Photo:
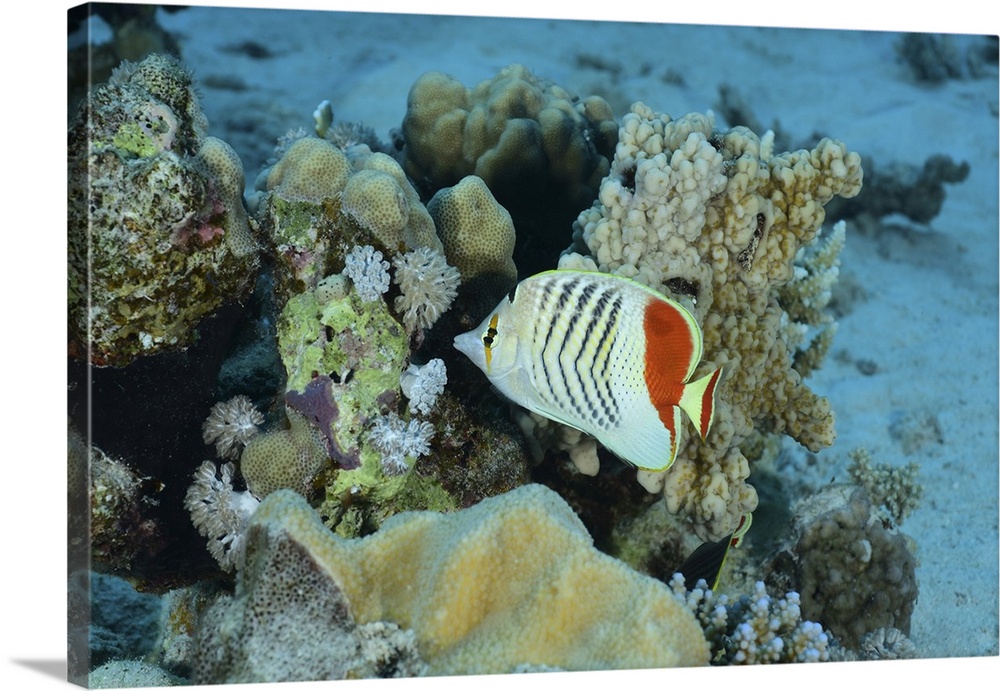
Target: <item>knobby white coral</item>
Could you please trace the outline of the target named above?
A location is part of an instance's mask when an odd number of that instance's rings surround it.
[[[237,395],[227,401],[216,403],[212,408],[209,416],[203,424],[203,439],[206,444],[215,444],[217,455],[221,458],[236,460],[247,442],[259,432],[257,425],[263,424],[264,417],[253,405],[250,399],[244,395]]]
[[[396,298],[395,303],[396,310],[402,313],[404,325],[411,332],[418,328],[429,328],[451,305],[456,296],[461,277],[460,271],[448,264],[443,253],[430,247],[420,247],[412,251],[396,256],[393,260],[393,264],[396,269],[395,279],[401,290],[401,295]]]
[[[185,507],[191,514],[193,523],[200,534],[208,539],[208,550],[224,570],[242,567],[245,549],[244,535],[249,519],[260,503],[249,491],[234,491],[232,484],[234,464],[224,463],[218,471],[214,462],[205,460],[195,472],[193,484],[189,487],[185,499]]]
[[[413,419],[406,423],[393,412],[376,419],[369,438],[373,446],[383,454],[381,465],[384,474],[388,476],[404,475],[410,469],[405,458],[426,455],[430,450],[429,443],[434,433],[434,428],[430,423]]]
[[[447,374],[444,361],[439,358],[435,358],[423,365],[410,364],[407,370],[401,375],[400,384],[403,395],[409,400],[409,406],[412,411],[425,415],[429,414],[435,403],[438,396],[442,393],[447,382]]]
[[[713,662],[725,664],[760,664],[786,662],[809,662],[829,660],[829,637],[820,624],[802,620],[799,594],[794,591],[779,599],[772,599],[767,593],[763,581],[756,582],[752,594],[742,596],[731,603],[726,595],[716,595],[701,578],[691,591],[685,589],[683,574],[674,574],[669,584],[674,593],[698,618],[713,649]]]
[[[390,276],[388,272],[389,262],[383,259],[382,253],[369,245],[353,247],[345,257],[345,263],[344,274],[351,279],[359,296],[364,302],[371,302],[377,300],[389,288]]]

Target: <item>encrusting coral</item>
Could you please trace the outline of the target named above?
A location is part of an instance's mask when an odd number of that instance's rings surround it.
[[[777,155],[771,151],[771,136],[761,138],[742,126],[718,133],[710,116],[694,113],[675,120],[638,102],[622,120],[614,162],[593,206],[581,213],[574,227],[574,246],[560,259],[559,267],[596,270],[628,276],[680,301],[694,314],[704,333],[704,357],[693,379],[721,366],[724,371],[712,430],[705,442],[690,434],[672,467],[662,474],[639,472],[640,480],[650,491],[663,491],[669,511],[684,515],[701,538],[714,541],[734,530],[742,515],[757,505],[756,491],[745,483],[750,467],[739,446],[753,430],[787,434],[811,450],[830,445],[834,438],[834,418],[827,399],[817,396],[803,383],[785,333],[788,317],[775,290],[794,278],[794,260],[800,248],[814,240],[824,219],[823,205],[836,195],[848,197],[858,193],[862,178],[860,157],[835,140],[822,139],[815,148]]]
[[[71,352],[98,365],[125,366],[139,356],[185,347],[194,342],[198,323],[225,302],[238,302],[252,285],[257,265],[257,247],[243,203],[243,168],[229,144],[207,135],[207,122],[193,90],[191,77],[174,58],[153,54],[138,64],[122,64],[107,83],[95,86],[69,131],[69,308]]]
[[[314,510],[299,496],[289,492],[273,493],[252,516],[247,541],[247,567],[240,572],[235,604],[248,608],[206,618],[200,633],[200,681],[240,676],[232,654],[253,641],[254,628],[293,620],[300,629],[268,638],[271,651],[264,657],[287,670],[302,641],[314,641],[329,651],[346,619],[363,626],[386,621],[412,633],[428,674],[508,673],[522,664],[572,670],[706,665],[710,648],[695,617],[665,584],[636,572],[594,548],[590,536],[570,507],[554,492],[542,486],[529,484],[456,513],[408,512],[388,519],[377,533],[364,539],[344,540],[330,534]],[[277,679],[254,662],[255,678]],[[341,604],[333,609],[324,607],[334,596]]]

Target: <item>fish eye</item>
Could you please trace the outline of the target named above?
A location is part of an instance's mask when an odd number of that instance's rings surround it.
[[[482,339],[484,347],[486,367],[488,372],[491,364],[492,356],[492,348],[498,332],[497,328],[499,313],[494,313],[491,317],[488,328]]]
[[[488,328],[482,339],[483,343],[486,348],[491,348],[498,333],[497,326],[499,314],[493,314],[490,320]]]

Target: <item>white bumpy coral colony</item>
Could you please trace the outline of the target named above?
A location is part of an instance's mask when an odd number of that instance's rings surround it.
[[[407,370],[401,375],[400,384],[403,395],[409,400],[409,406],[412,411],[425,415],[429,414],[437,400],[438,396],[442,393],[447,382],[447,373],[444,361],[439,358],[433,358],[424,365],[410,364]]]
[[[434,432],[433,426],[426,421],[412,420],[405,422],[394,413],[390,413],[377,419],[370,433],[370,440],[373,446],[383,454],[381,464],[383,473],[389,476],[404,475],[410,469],[405,458],[426,455],[430,450],[429,444]]]
[[[353,247],[345,258],[344,274],[351,279],[359,296],[364,302],[372,302],[378,299],[385,293],[389,286],[390,278],[388,271],[389,263],[383,259],[383,254],[369,245]]]

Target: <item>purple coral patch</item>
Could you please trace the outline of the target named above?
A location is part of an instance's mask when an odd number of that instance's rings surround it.
[[[355,447],[346,452],[341,448],[333,434],[333,426],[339,415],[339,409],[332,395],[332,379],[326,375],[317,375],[306,386],[303,392],[291,391],[285,393],[286,404],[306,417],[324,435],[328,454],[342,469],[353,469],[361,466],[359,449]]]

